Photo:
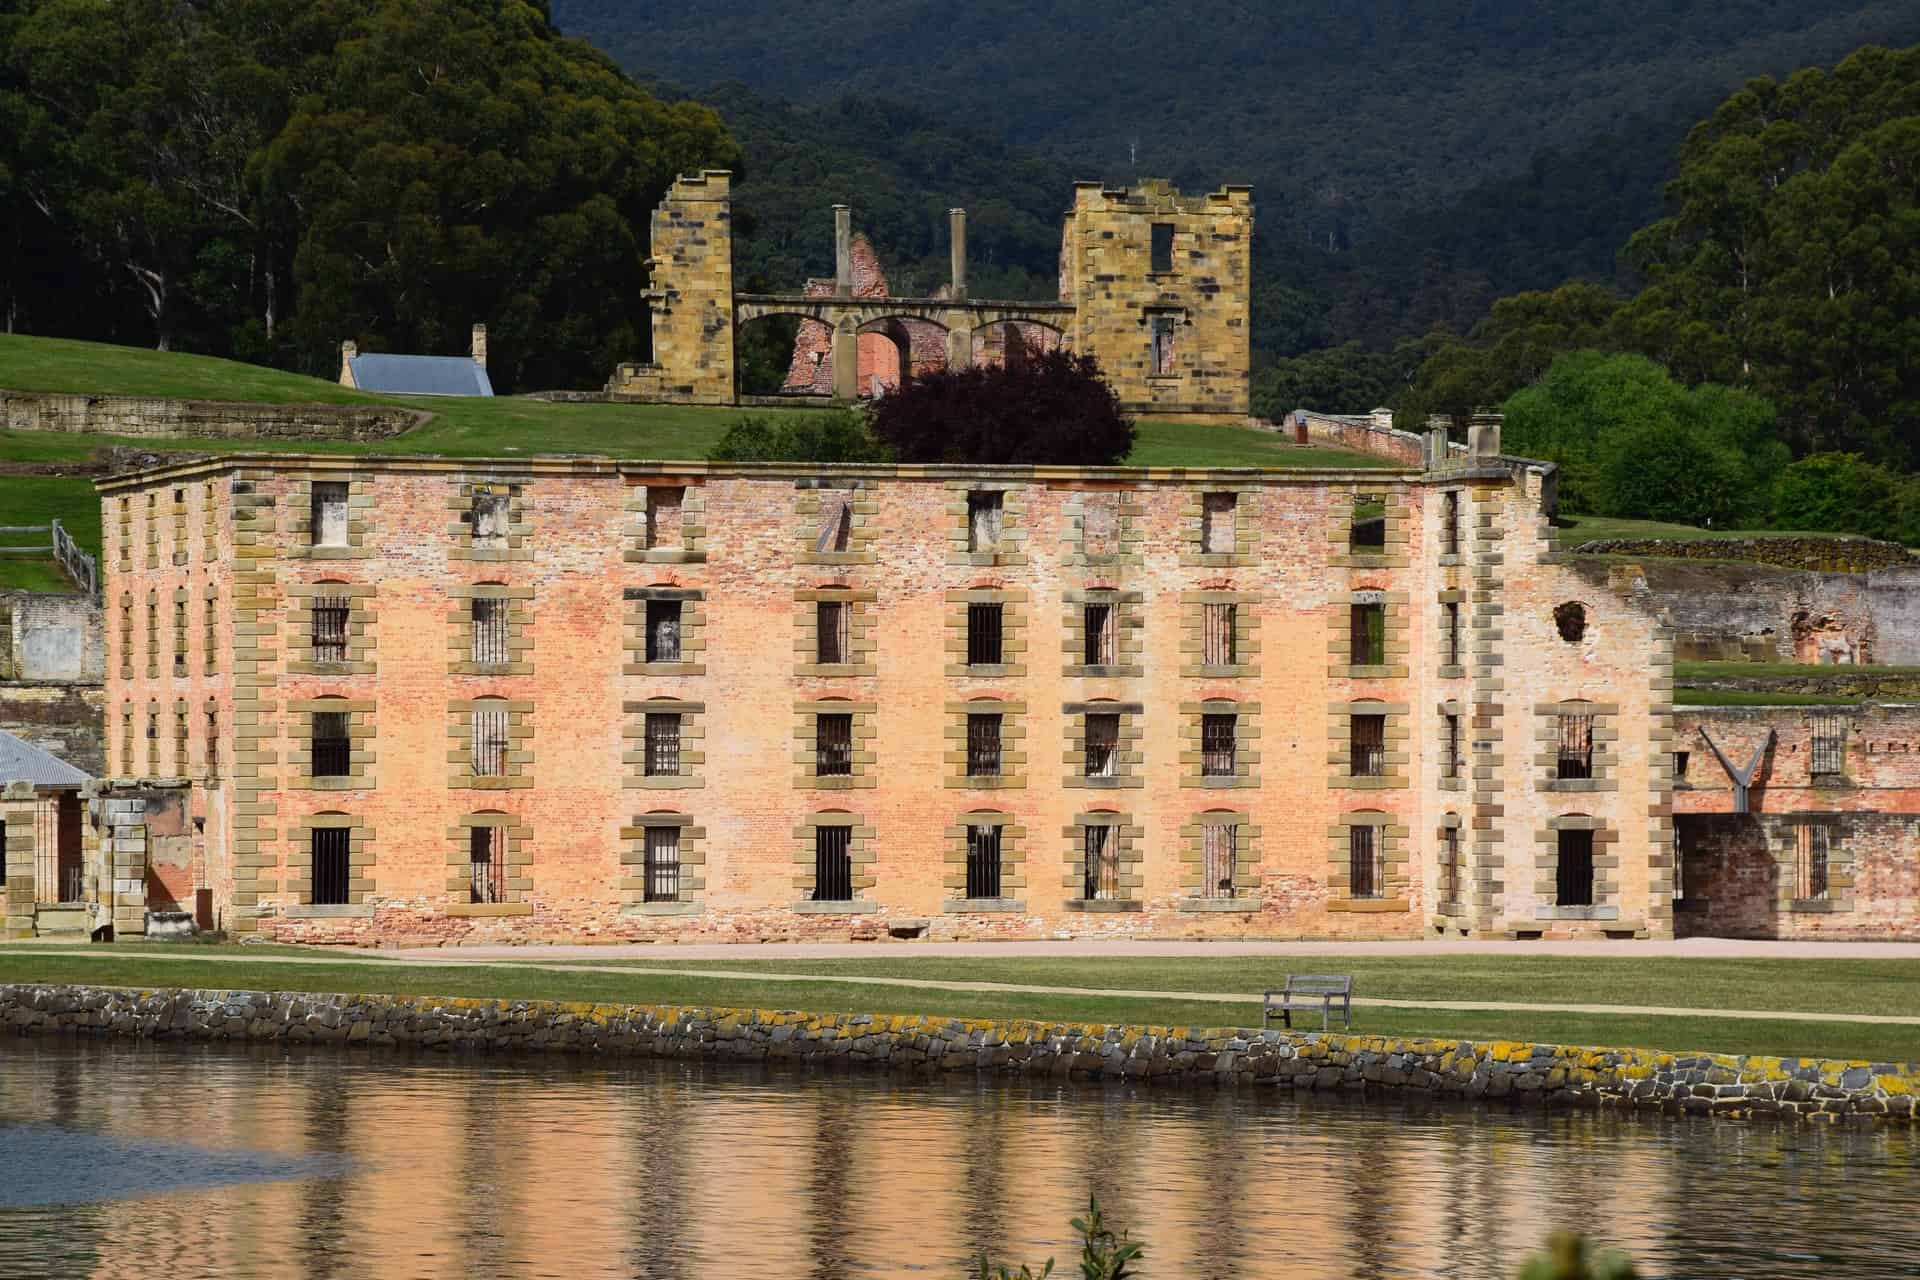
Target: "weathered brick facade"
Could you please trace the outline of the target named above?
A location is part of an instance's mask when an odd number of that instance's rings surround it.
[[[223,927],[291,939],[1189,936],[1656,935],[1671,932],[1669,639],[1632,599],[1594,590],[1547,554],[1540,506],[1551,476],[1490,452],[1434,473],[873,467],[250,456],[177,464],[106,481],[108,598],[217,600],[214,628],[191,610],[179,666],[171,610],[108,633],[110,756],[193,778],[193,816],[205,821],[204,881]],[[1607,732],[1596,787],[1560,790],[1537,763],[1542,707],[1603,705]],[[1593,902],[1558,904],[1547,834],[1569,824],[1594,834]],[[1464,611],[1462,665],[1439,662],[1443,623],[1433,602],[1451,592]],[[144,737],[149,706],[188,709],[184,747]],[[1439,901],[1446,831],[1459,833],[1458,902]],[[1571,599],[1585,606],[1582,639],[1562,639],[1554,610]],[[972,491],[1002,519],[967,542]],[[1460,768],[1445,766],[1447,714],[1459,725]]]

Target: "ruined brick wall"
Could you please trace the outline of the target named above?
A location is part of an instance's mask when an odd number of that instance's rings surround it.
[[[733,293],[729,172],[708,170],[698,176],[678,178],[652,218],[649,265],[652,273],[648,295],[651,312],[652,354],[649,364],[619,366],[608,386],[608,391],[676,403],[731,404],[735,396]]]
[[[1542,558],[1539,475],[1503,465],[1443,477],[1391,474],[821,468],[412,459],[258,458],[195,464],[107,482],[109,597],[188,584],[232,592],[211,677],[148,663],[140,615],[126,650],[110,621],[109,704],[129,707],[134,764],[149,759],[138,712],[170,696],[219,706],[232,776],[196,785],[192,813],[208,816],[205,864],[223,924],[307,940],[689,937],[1271,936],[1410,937],[1444,928],[1482,935],[1664,933],[1664,685],[1659,628],[1629,601],[1586,591],[1592,630],[1582,645],[1546,639],[1554,605],[1582,593],[1567,570]],[[1609,786],[1574,796],[1546,789],[1535,765],[1540,705],[1609,699]],[[1608,832],[1607,913],[1552,913],[1540,887],[1539,833],[1570,812]],[[815,828],[845,826],[856,866],[854,902],[810,902]],[[965,898],[967,827],[999,827],[1007,878],[996,901]],[[473,902],[465,866],[474,827],[499,826],[507,873],[502,901]],[[343,662],[314,663],[312,599],[322,592],[353,601],[352,650]],[[190,530],[211,493],[216,558],[174,565],[165,502],[184,488]],[[349,901],[314,902],[313,832],[331,828],[352,844]],[[476,597],[502,600],[511,629],[507,661],[476,663],[463,622]],[[1007,768],[994,780],[965,774],[967,714],[1002,714]],[[315,548],[307,520],[314,484],[347,482],[352,506],[342,546]],[[312,715],[326,706],[351,724],[352,766],[337,779],[313,769]],[[660,829],[678,831],[682,879],[673,901],[647,901],[643,851]],[[1086,899],[1083,877],[1088,826],[1112,826],[1120,871],[1112,897]],[[1002,604],[1005,654],[993,667],[966,663],[968,604]],[[847,776],[813,776],[820,713],[848,715],[854,751]],[[1231,898],[1200,894],[1208,826],[1237,827]],[[679,772],[646,772],[649,712],[683,717]],[[473,776],[475,716],[492,706],[508,734],[501,776]],[[1112,777],[1085,775],[1088,721],[1118,715],[1121,753]],[[1441,911],[1441,836],[1466,830],[1465,901]],[[1385,615],[1384,662],[1350,651],[1354,604],[1379,600]],[[1354,715],[1385,718],[1382,768],[1354,775]],[[1000,544],[968,545],[969,494],[1001,494]],[[844,663],[817,661],[821,603],[850,608]],[[1232,768],[1208,772],[1202,719],[1237,714]],[[1373,893],[1353,882],[1351,829],[1372,829],[1382,856]],[[1233,605],[1233,661],[1208,663],[1205,608]],[[193,723],[183,752],[163,741],[150,773],[206,773]],[[1465,771],[1441,778],[1444,708],[1464,716]],[[1087,607],[1114,608],[1112,658],[1088,660]],[[651,607],[679,610],[678,654],[649,653]],[[1447,664],[1444,603],[1465,604],[1463,662]],[[1382,545],[1353,546],[1356,507],[1386,512]],[[147,495],[160,497],[156,572],[145,571]],[[471,512],[481,497],[499,502],[497,535],[477,538]],[[1447,511],[1460,512],[1458,551],[1445,552]]]
[[[1123,404],[1130,410],[1175,415],[1244,416],[1250,409],[1250,242],[1253,212],[1250,189],[1231,185],[1206,196],[1184,196],[1165,182],[1152,181],[1128,190],[1107,189],[1096,183],[1079,183],[1063,231],[1061,298],[1077,307],[1066,345],[1096,357]],[[1170,322],[1173,348],[1167,368],[1155,369],[1153,332],[1156,321]],[[1170,270],[1153,271],[1154,226],[1171,227]]]

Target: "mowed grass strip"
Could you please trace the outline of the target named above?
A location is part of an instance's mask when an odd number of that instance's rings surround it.
[[[742,1007],[811,1011],[921,1014],[974,1018],[1193,1026],[1258,1026],[1259,1004],[1128,998],[1098,992],[1054,995],[863,986],[826,977],[806,982],[712,979],[651,972],[638,965],[618,966],[618,972],[564,972],[531,964],[412,964],[323,956],[318,963],[275,963],[272,958],[209,959],[200,948],[130,952],[96,950],[86,957],[39,947],[0,953],[0,981],[358,994],[391,994]],[[1364,1008],[1356,1010],[1354,1033],[1488,1040],[1501,1039],[1597,1046],[1905,1061],[1920,1057],[1913,1027],[1632,1015]],[[1148,986],[1177,990],[1183,979],[1160,968]],[[1542,992],[1509,993],[1509,998],[1539,999]],[[1013,981],[1040,982],[1027,972]],[[979,973],[972,980],[999,980]]]

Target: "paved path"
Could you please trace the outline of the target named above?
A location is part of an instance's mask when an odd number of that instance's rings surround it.
[[[1071,987],[977,981],[842,975],[829,973],[739,971],[719,969],[548,962],[541,957],[547,948],[529,958],[526,948],[494,948],[518,954],[513,963],[546,972],[616,975],[656,974],[726,981],[822,983],[944,991],[1056,995],[1199,1003],[1260,1004],[1260,993]],[[1585,1014],[1920,1026],[1920,1016],[1621,1005],[1454,1000],[1415,1001],[1355,996],[1353,1004],[1381,1008]],[[248,955],[231,952],[164,954],[143,951],[140,958],[160,961],[309,965],[390,961],[426,968],[444,968],[496,962],[467,954],[490,949],[476,947],[407,952],[295,955],[280,953]],[[104,948],[62,952],[62,957],[107,960],[130,958],[130,953]],[[0,949],[0,960],[9,955],[46,954],[31,946]],[[571,951],[604,952],[609,948],[566,948]]]

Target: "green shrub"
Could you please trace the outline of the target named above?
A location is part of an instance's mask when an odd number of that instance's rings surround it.
[[[885,463],[893,460],[892,450],[870,433],[865,416],[849,410],[837,410],[780,417],[748,415],[733,423],[709,452],[709,460],[739,462]]]

